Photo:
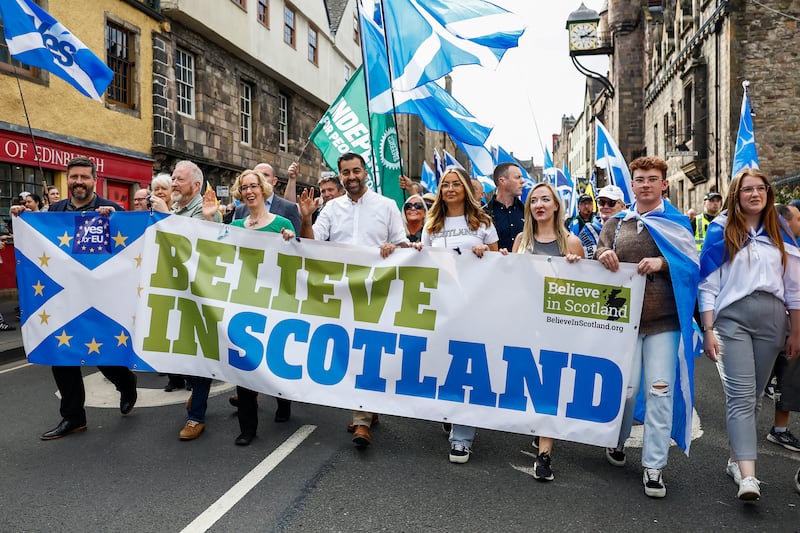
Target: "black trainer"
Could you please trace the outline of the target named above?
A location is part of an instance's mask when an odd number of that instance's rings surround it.
[[[551,467],[551,458],[549,453],[543,452],[536,456],[533,477],[540,481],[552,481],[554,477]]]

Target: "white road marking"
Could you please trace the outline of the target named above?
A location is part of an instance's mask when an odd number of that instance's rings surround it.
[[[0,374],[2,374],[10,372],[24,368],[28,366],[32,366],[32,363],[24,363],[13,367],[1,370],[0,369]]]
[[[224,494],[205,511],[183,529],[181,533],[190,533],[205,532],[210,528],[276,467],[318,427],[311,425],[303,425],[291,436],[237,483]]]
[[[87,407],[119,409],[120,394],[113,386],[99,371],[84,377],[84,381],[86,392],[86,399],[85,403]],[[170,392],[166,392],[161,389],[137,388],[138,397],[135,408],[154,407],[185,403],[192,393],[184,390]],[[235,385],[223,382],[213,382],[209,397],[215,396],[235,389]],[[55,395],[60,398],[59,392]]]

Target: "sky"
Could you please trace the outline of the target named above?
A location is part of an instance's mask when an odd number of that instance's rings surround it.
[[[569,57],[566,21],[570,13],[580,8],[581,0],[492,0],[496,4],[519,15],[528,25],[516,48],[508,50],[495,71],[474,66],[458,66],[453,73],[453,96],[478,118],[494,125],[488,144],[500,145],[521,160],[532,158],[537,166],[543,163],[543,143],[552,151],[552,134],[560,132],[562,115],[578,117],[582,110],[586,78],[578,72]],[[606,76],[608,68],[607,56],[580,57],[581,64]],[[602,0],[583,0],[588,8],[599,11],[603,4]]]

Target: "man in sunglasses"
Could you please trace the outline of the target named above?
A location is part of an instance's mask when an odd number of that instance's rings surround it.
[[[593,258],[597,243],[598,237],[604,223],[625,208],[623,191],[618,187],[614,185],[608,185],[600,190],[597,197],[598,212],[600,216],[585,224],[578,235],[584,249],[585,257]]]

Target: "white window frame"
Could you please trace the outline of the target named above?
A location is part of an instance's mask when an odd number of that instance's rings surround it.
[[[186,50],[176,47],[175,58],[176,91],[177,111],[179,114],[193,118],[195,117],[195,58],[193,54]]]
[[[244,81],[240,81],[240,143],[246,145],[251,145],[252,141],[252,95],[253,87],[248,83]]]
[[[286,95],[279,93],[278,97],[279,109],[278,123],[279,149],[283,151],[286,151],[288,147],[288,98]]]

